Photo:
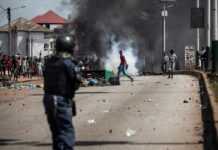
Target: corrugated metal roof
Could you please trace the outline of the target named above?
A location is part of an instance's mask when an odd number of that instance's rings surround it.
[[[22,31],[37,32],[51,32],[50,30],[30,20],[28,20],[22,17],[21,17],[17,19],[12,21],[11,23],[11,27],[12,29],[16,28],[17,31]],[[5,26],[0,27],[0,32],[8,32],[8,25],[3,25]]]

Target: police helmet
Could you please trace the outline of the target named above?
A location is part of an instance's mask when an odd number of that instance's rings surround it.
[[[55,47],[57,52],[67,52],[71,54],[73,54],[74,49],[75,45],[75,39],[72,35],[66,34],[60,34],[62,35],[58,35],[56,39]]]

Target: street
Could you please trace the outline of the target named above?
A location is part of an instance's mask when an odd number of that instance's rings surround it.
[[[77,93],[75,98],[77,105],[77,116],[73,119],[76,132],[76,150],[158,150],[203,150],[201,107],[200,102],[198,78],[186,75],[176,75],[174,79],[167,79],[167,76],[151,76],[135,77],[135,82],[132,83],[125,78],[121,82],[121,86],[86,87],[82,87]],[[5,100],[1,96],[0,101],[0,150],[51,150],[51,141],[50,132],[46,120],[42,103],[43,92],[41,88],[37,88],[31,90],[24,98],[11,101]]]

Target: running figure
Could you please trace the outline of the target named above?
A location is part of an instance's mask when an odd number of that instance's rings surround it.
[[[122,73],[131,80],[132,83],[134,80],[131,76],[126,73],[127,68],[128,70],[128,65],[126,61],[124,54],[123,56],[123,52],[121,49],[119,53],[120,55],[120,64],[118,68],[118,77],[120,80],[120,74]]]

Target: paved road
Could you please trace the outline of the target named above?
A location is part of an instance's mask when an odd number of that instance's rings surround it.
[[[78,115],[74,120],[76,131],[77,142],[76,146],[76,150],[149,150],[202,150],[203,148],[201,112],[201,108],[199,96],[199,89],[198,80],[194,77],[183,75],[178,75],[172,81],[162,76],[157,76],[137,77],[133,84],[123,79],[122,86],[93,87],[83,88],[77,93],[76,99],[78,107]],[[47,150],[51,149],[50,133],[49,132],[41,101],[42,95],[42,91],[38,89],[31,92],[25,99],[15,101],[8,103],[6,102],[0,105],[0,150]]]

